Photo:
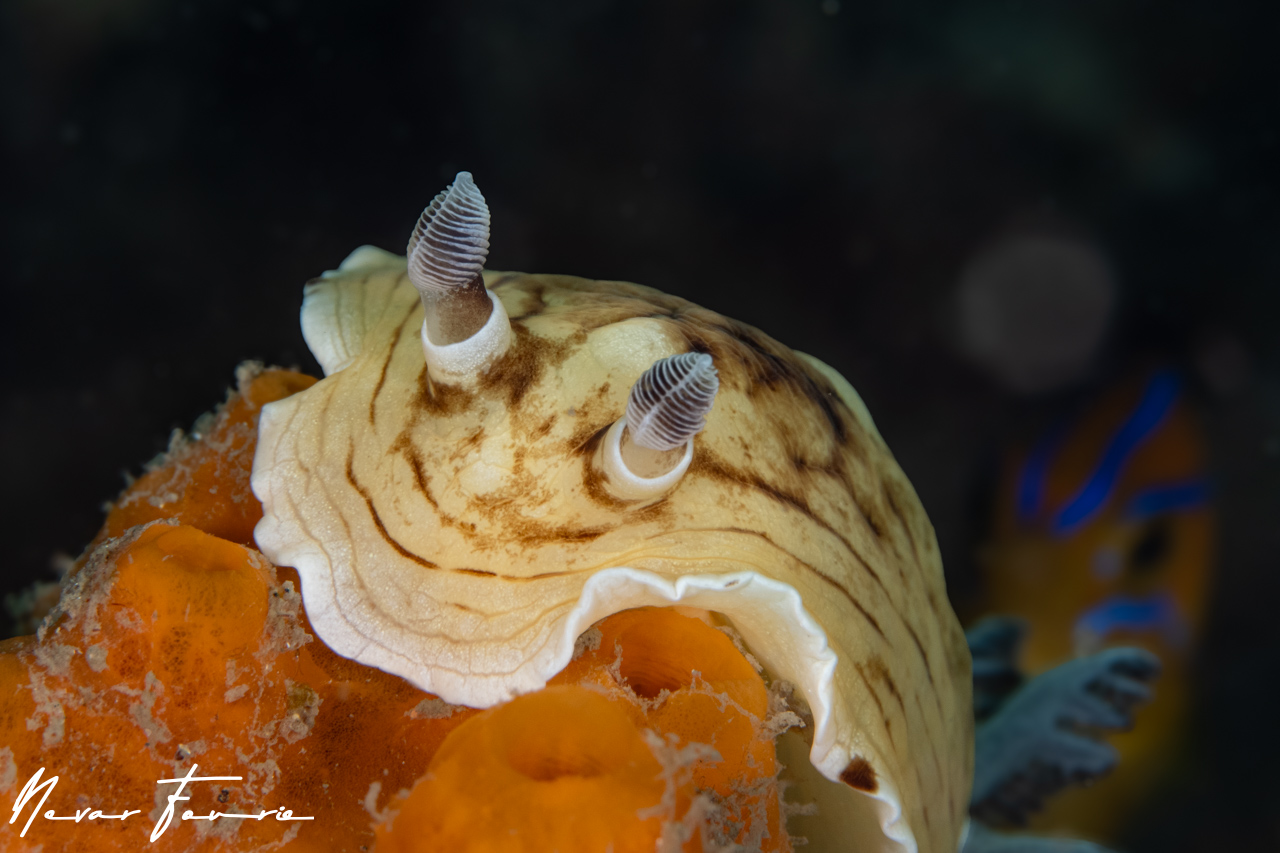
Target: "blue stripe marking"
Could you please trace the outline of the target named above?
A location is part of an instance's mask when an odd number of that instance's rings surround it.
[[[1077,495],[1067,503],[1052,521],[1051,528],[1054,533],[1064,535],[1071,533],[1085,522],[1109,500],[1117,478],[1132,452],[1156,429],[1172,407],[1179,390],[1178,378],[1170,371],[1161,371],[1151,378],[1137,407],[1112,439],[1096,469]]]
[[[1067,423],[1063,423],[1052,429],[1034,449],[1023,466],[1019,479],[1016,500],[1017,516],[1024,522],[1030,522],[1035,518],[1040,508],[1047,475],[1052,458],[1069,432]]]
[[[1162,513],[1191,510],[1207,505],[1209,498],[1209,484],[1203,480],[1194,480],[1189,482],[1154,487],[1139,493],[1130,499],[1124,513],[1127,519],[1140,520]]]
[[[1134,632],[1153,631],[1161,633],[1172,646],[1179,647],[1188,639],[1188,630],[1181,616],[1176,602],[1170,593],[1162,592],[1143,597],[1120,595],[1111,596],[1084,613],[1076,622],[1075,631],[1078,639],[1086,634],[1101,641],[1116,631],[1129,631]]]

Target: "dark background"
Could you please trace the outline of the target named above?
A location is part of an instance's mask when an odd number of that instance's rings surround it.
[[[400,252],[420,208],[461,169],[472,170],[494,213],[491,267],[641,281],[737,317],[834,365],[859,389],[937,526],[953,596],[973,593],[973,551],[982,531],[983,485],[1004,442],[1073,403],[1137,357],[1154,354],[1186,367],[1211,449],[1221,523],[1217,588],[1188,763],[1157,811],[1133,832],[1131,851],[1270,850],[1280,844],[1277,607],[1280,600],[1280,308],[1277,185],[1280,74],[1275,21],[1263,3],[1157,0],[909,2],[905,0],[586,0],[336,4],[317,0],[7,0],[0,8],[0,196],[2,261],[0,448],[3,589],[52,578],[51,559],[78,553],[100,524],[100,508],[169,436],[219,401],[245,357],[316,370],[297,329],[301,284],[366,242]],[[1071,224],[1110,257],[1120,288],[1120,310],[1099,365],[1076,389],[1030,399],[1012,394],[956,353],[954,286],[967,260],[1009,221],[1033,215]],[[1225,340],[1237,357],[1229,389],[1196,380],[1197,353]]]

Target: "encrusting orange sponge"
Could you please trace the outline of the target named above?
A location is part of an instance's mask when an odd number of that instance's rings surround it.
[[[377,851],[617,850],[700,850],[736,843],[752,850],[791,850],[781,819],[773,740],[779,719],[761,675],[710,615],[647,608],[615,614],[582,635],[574,661],[545,689],[483,712],[450,705],[394,676],[335,655],[309,631],[293,570],[273,566],[252,547],[252,527],[262,513],[248,486],[261,405],[311,385],[310,376],[246,366],[238,374],[239,392],[120,496],[100,533],[63,585],[61,600],[37,634],[0,643],[0,794],[15,800],[38,769],[60,781],[30,798],[13,823],[0,825],[0,851],[132,850],[140,845],[159,851],[369,851]],[[149,843],[178,784],[156,782],[190,775],[243,777],[188,784],[164,831]],[[187,809],[195,816],[238,813],[263,817],[183,821]],[[49,820],[48,812],[81,820]]]
[[[242,780],[191,784],[170,828],[155,843],[154,850],[247,851],[285,840],[296,851],[357,850],[371,840],[369,802],[414,782],[446,734],[474,711],[442,707],[398,678],[339,659],[310,637],[292,581],[277,582],[274,568],[253,551],[191,528],[161,521],[141,527],[100,547],[65,589],[59,607],[38,637],[8,641],[0,665],[0,733],[12,762],[0,774],[13,796],[38,767],[61,778],[45,807],[64,815],[86,807],[116,815],[133,808],[142,813],[122,821],[52,822],[36,817],[24,841],[45,850],[126,850],[146,841],[176,785],[157,785],[157,780],[180,778],[198,764],[197,775],[242,776]],[[281,822],[273,815],[262,821],[228,819],[185,825],[178,819],[185,808],[206,816],[210,811],[252,813],[288,808],[315,821]],[[0,849],[26,849],[16,836],[39,802],[36,797],[15,826],[5,826]]]
[[[770,717],[770,694],[759,673],[727,633],[712,625],[712,614],[685,615],[670,608],[643,608],[620,612],[602,621],[586,635],[592,648],[568,666],[550,683],[596,683],[615,690],[622,686],[637,724],[650,729],[679,745],[703,744],[714,751],[714,761],[704,757],[691,763],[692,785],[717,806],[706,816],[719,842],[745,845],[747,849],[790,850],[780,823],[774,742],[780,717]]]
[[[400,805],[392,830],[379,830],[379,853],[411,853],[431,851],[555,851],[588,853],[612,848],[618,853],[649,853],[662,835],[664,782],[661,765],[625,711],[602,694],[582,686],[557,686],[527,695],[478,715],[452,733],[435,757],[426,776]],[[686,785],[682,797],[686,806],[691,797]]]
[[[792,847],[781,825],[768,691],[761,677],[729,636],[704,621],[669,609],[643,608],[613,614],[582,636],[577,658],[544,689],[475,716],[449,736],[414,791],[395,805],[400,814],[378,830],[379,851],[396,853],[522,851],[614,851],[702,850],[704,841],[718,849],[736,843],[746,850],[789,851]]]
[[[294,371],[262,368],[254,363],[246,363],[237,370],[238,389],[217,411],[200,419],[189,435],[176,432],[167,451],[113,503],[103,527],[89,548],[120,535],[135,525],[163,518],[177,518],[207,533],[254,548],[253,528],[262,517],[262,508],[250,490],[249,481],[257,439],[257,422],[262,406],[311,387],[317,379]]]

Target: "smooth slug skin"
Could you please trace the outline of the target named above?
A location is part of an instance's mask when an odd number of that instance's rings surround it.
[[[811,761],[847,801],[868,797],[877,815],[877,850],[953,853],[960,838],[973,770],[969,657],[961,629],[947,602],[936,540],[922,507],[850,385],[832,369],[728,318],[644,286],[557,276],[485,273],[484,282],[510,319],[510,347],[469,385],[438,382],[427,368],[419,336],[424,310],[401,257],[366,249],[310,286],[303,315],[305,336],[330,375],[315,386],[264,409],[251,485],[265,508],[255,539],[272,561],[298,569],[311,625],[339,653],[399,675],[452,703],[486,707],[542,687],[571,661],[577,637],[598,620],[626,608],[674,604],[723,613],[770,674],[795,684],[814,712]],[[720,385],[680,482],[657,500],[629,500],[610,491],[593,461],[610,427],[624,417],[631,387],[659,358],[703,352],[713,359]]]

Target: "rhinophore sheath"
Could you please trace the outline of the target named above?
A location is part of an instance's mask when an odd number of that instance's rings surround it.
[[[489,247],[490,218],[487,205],[469,172],[459,172],[452,184],[434,198],[421,215],[410,238],[407,250],[408,277],[421,296],[425,314],[422,330],[423,351],[433,378],[450,384],[464,383],[480,374],[505,352],[510,342],[510,323],[499,301],[485,289],[482,272]]]
[[[718,376],[711,356],[701,353],[685,353],[658,360],[632,386],[625,415],[613,424],[603,441],[598,462],[608,489],[618,498],[631,501],[655,500],[670,492],[680,481],[692,460],[694,436],[703,429],[718,389]]]

